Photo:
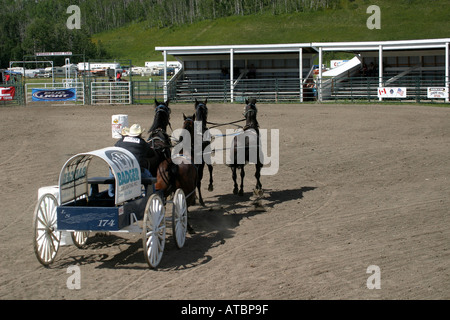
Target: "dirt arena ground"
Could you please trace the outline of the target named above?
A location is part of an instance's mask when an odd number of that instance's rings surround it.
[[[0,299],[149,299],[153,300],[192,299],[196,300],[223,299],[301,300],[308,299],[450,299],[450,108],[413,105],[374,105],[258,104],[260,128],[280,130],[280,166],[277,175],[261,177],[265,195],[259,200],[251,193],[255,183],[253,166],[246,166],[245,194],[242,198],[232,194],[231,171],[224,165],[214,165],[214,191],[208,193],[204,179],[203,194],[207,207],[190,207],[191,222],[197,233],[188,237],[185,248],[176,249],[169,230],[163,259],[158,270],[149,269],[144,259],[140,235],[122,235],[93,236],[84,250],[69,246],[61,247],[54,263],[48,269],[40,265],[33,252],[32,221],[39,188],[56,184],[62,166],[71,155],[114,145],[111,135],[111,115],[127,113],[130,123],[139,122],[147,129],[153,121],[153,106],[39,106],[1,107],[0,200]],[[223,123],[241,118],[243,106],[209,102],[209,121]],[[183,113],[193,114],[193,104],[172,104],[172,127],[181,127]],[[80,266],[81,290],[71,290],[67,288],[68,268],[73,265]],[[368,289],[367,279],[378,274],[380,289]],[[370,265],[379,267],[379,273],[370,272]]]

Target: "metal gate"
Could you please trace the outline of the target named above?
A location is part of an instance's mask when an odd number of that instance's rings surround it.
[[[131,82],[91,82],[91,104],[132,104],[131,91]]]

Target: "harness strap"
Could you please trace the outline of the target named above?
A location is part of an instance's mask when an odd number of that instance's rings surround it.
[[[235,125],[237,127],[242,128],[241,126],[237,125],[234,124],[245,121],[247,119],[240,119],[242,120],[238,120],[226,123],[221,124],[212,122],[207,122],[207,124],[209,124],[214,125],[210,128],[214,128],[227,125]]]

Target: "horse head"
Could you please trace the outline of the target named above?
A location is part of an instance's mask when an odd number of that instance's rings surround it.
[[[257,129],[259,126],[257,119],[257,113],[258,111],[256,105],[256,99],[250,99],[252,100],[245,99],[246,105],[244,109],[244,114],[243,114],[246,120],[246,124],[245,128],[252,128]]]
[[[207,100],[206,98],[204,102],[199,102],[196,98],[195,101],[195,107],[196,113],[195,111],[196,119],[197,121],[201,121],[203,129],[206,130],[208,111],[207,104]]]
[[[157,99],[155,99],[155,113],[154,120],[153,124],[148,131],[149,134],[157,129],[161,129],[165,131],[166,131],[168,125],[170,125],[170,118],[171,110],[169,107],[169,99],[165,102],[160,102],[159,103]]]
[[[192,136],[194,132],[194,124],[196,120],[196,116],[195,112],[191,117],[187,117],[183,112],[183,120],[184,118],[183,126],[182,128],[188,131],[191,135]]]
[[[169,98],[166,102],[158,102],[158,101],[155,97],[155,113],[162,111],[168,114],[168,115],[170,119],[171,109],[169,108],[169,104],[170,100]]]

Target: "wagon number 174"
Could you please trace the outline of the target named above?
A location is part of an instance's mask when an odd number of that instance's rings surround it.
[[[99,220],[99,222],[98,226],[100,227],[104,227],[108,226],[113,227],[115,223],[115,220],[113,219],[106,219],[104,220]]]

